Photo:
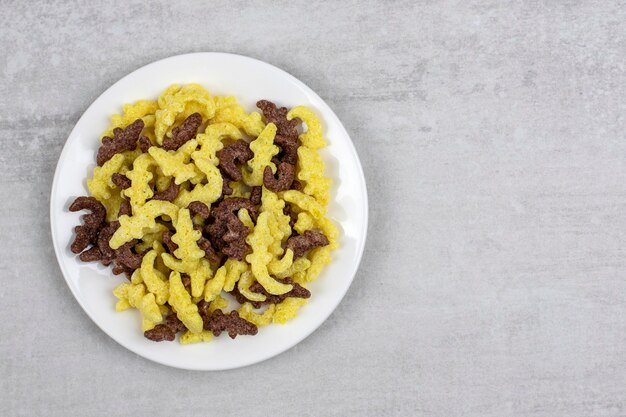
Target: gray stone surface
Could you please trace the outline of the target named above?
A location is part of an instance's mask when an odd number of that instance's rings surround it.
[[[626,6],[623,1],[542,1],[457,1],[339,2],[180,2],[77,2],[0,2],[0,165],[3,195],[0,205],[0,416],[282,415],[315,416],[626,416],[626,98]],[[120,347],[93,324],[72,297],[56,264],[50,239],[48,209],[51,180],[62,145],[81,113],[110,84],[138,67],[163,57],[193,51],[224,51],[250,55],[286,69],[316,90],[338,114],[355,142],[365,170],[371,203],[369,238],[362,266],[346,298],[328,321],[296,348],[263,363],[232,372],[202,373],[172,369],[149,362]]]

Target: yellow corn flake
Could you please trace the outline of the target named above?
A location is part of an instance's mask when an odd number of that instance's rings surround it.
[[[252,232],[247,236],[246,241],[252,249],[252,253],[247,255],[246,259],[251,265],[251,269],[254,276],[268,293],[278,295],[283,294],[290,291],[293,287],[292,285],[284,284],[277,281],[270,276],[267,267],[268,263],[272,260],[273,256],[268,250],[274,239],[271,234],[269,227],[269,220],[272,216],[272,213],[266,211],[259,214],[256,225]]]
[[[136,269],[132,274],[130,280],[132,284],[139,284],[143,282],[143,277],[142,277],[140,269]]]
[[[214,179],[209,178],[209,183],[195,185],[193,189],[189,190],[181,189],[178,195],[173,202],[177,207],[184,208],[194,201],[199,201],[205,203],[208,207],[221,196],[222,188],[222,179],[218,169],[216,173],[217,177],[213,178]]]
[[[290,267],[284,271],[276,273],[275,276],[280,279],[283,279],[288,277],[292,277],[295,281],[301,284],[304,282],[304,277],[303,273],[311,266],[311,261],[305,257],[301,257],[296,259]],[[302,280],[298,281],[293,278],[298,274],[302,275]]]
[[[303,305],[307,304],[308,299],[300,298],[289,297],[277,305],[276,303],[276,307],[272,319],[273,322],[283,324],[287,322],[297,316],[298,310]]]
[[[250,271],[245,271],[241,276],[237,284],[238,289],[241,294],[247,299],[254,301],[261,302],[266,300],[266,296],[260,293],[251,291],[250,287],[255,281],[254,277]]]
[[[180,272],[174,271],[170,275],[169,284],[170,282],[169,295],[169,303],[176,311],[177,316],[189,330],[191,332],[196,334],[201,332],[203,328],[203,322],[198,312],[197,306],[192,302],[191,297],[185,288],[182,282]]]
[[[217,112],[227,107],[229,107],[237,104],[237,99],[233,96],[214,96],[214,101],[216,109],[216,113]]]
[[[118,128],[124,128],[140,118],[144,120],[144,126],[149,127],[154,126],[154,114],[157,109],[157,102],[149,100],[140,100],[130,104],[125,104],[123,107],[123,112],[121,115],[117,114],[112,115],[111,120],[111,125],[101,136],[102,139],[104,136],[113,137],[113,129]]]
[[[238,211],[238,217],[241,222],[247,227],[251,230],[254,228],[254,223],[247,209],[243,208]]]
[[[306,271],[305,281],[309,282],[314,281],[318,277],[322,270],[324,266],[330,263],[332,259],[330,255],[331,250],[330,246],[325,246],[323,247],[317,248],[311,251],[308,256],[311,261],[311,265]]]
[[[317,226],[327,238],[329,241],[329,245],[330,249],[336,249],[338,246],[338,239],[339,231],[332,221],[325,217],[322,217],[316,220],[316,224]]]
[[[221,292],[224,286],[226,278],[227,272],[226,266],[224,265],[217,269],[213,278],[207,281],[206,282],[204,290],[204,300],[209,302],[215,299]]]
[[[293,262],[293,258],[294,254],[292,249],[287,249],[282,259],[276,259],[272,260],[268,266],[268,270],[270,274],[277,276],[277,275],[285,272],[292,266]]]
[[[193,110],[199,111],[205,120],[213,117],[215,113],[215,105],[208,91],[198,84],[189,84],[181,88],[177,85],[172,85],[159,97],[158,102],[159,108],[155,113],[155,134],[158,144],[162,144],[165,134],[174,124],[178,116],[185,111],[187,104],[194,102],[200,105]]]
[[[161,257],[167,267],[180,273],[185,273],[190,276],[191,292],[193,297],[198,297],[202,296],[204,290],[205,282],[212,277],[213,273],[210,267],[210,263],[204,258],[199,260],[188,258],[184,260],[179,260],[164,252]]]
[[[122,196],[121,191],[113,190],[109,199],[102,201],[102,203],[105,207],[107,213],[106,220],[108,222],[112,222],[117,220],[119,212],[120,207],[123,200],[124,200]]]
[[[245,198],[249,198],[250,196],[250,188],[243,183],[244,182],[240,182],[230,181],[229,184],[233,191],[232,194],[228,197],[232,198],[237,197]]]
[[[164,224],[156,223],[154,228],[150,232],[143,235],[140,242],[135,246],[137,253],[141,253],[154,247],[154,243],[159,243],[162,239],[162,235],[164,231],[169,230]]]
[[[239,261],[235,259],[229,258],[225,263],[226,271],[225,284],[224,282],[223,290],[228,292],[232,291],[236,282],[238,282],[243,273],[249,269],[249,265],[243,261]]]
[[[107,161],[100,167],[96,166],[93,172],[93,177],[87,181],[87,186],[91,196],[95,197],[99,202],[104,202],[112,197],[113,191],[116,187],[111,178],[112,175],[120,170],[124,163],[124,155],[120,154],[115,154],[112,158]]]
[[[194,229],[189,210],[185,208],[178,210],[178,216],[175,225],[176,232],[172,236],[172,241],[178,245],[178,249],[174,250],[174,255],[183,261],[192,260],[197,260],[205,256],[205,251],[198,247],[197,242],[202,236],[201,231]]]
[[[274,304],[270,304],[263,313],[257,313],[253,311],[253,307],[251,303],[246,302],[237,310],[241,318],[242,318],[254,324],[258,327],[266,326],[272,322],[272,318],[275,312],[275,308],[276,308]]]
[[[146,293],[144,284],[132,284],[124,283],[116,287],[113,292],[115,296],[121,300],[126,300],[129,305],[138,309],[140,312],[143,318],[154,322],[158,322],[162,321],[162,316],[158,305],[155,300],[154,294],[150,293]]]
[[[261,212],[267,212],[272,215],[268,218],[269,229],[273,239],[268,248],[268,250],[273,256],[276,259],[282,255],[284,251],[282,247],[283,240],[291,235],[290,217],[284,214],[283,209],[285,205],[285,202],[279,198],[277,194],[263,187],[262,194],[262,199]]]
[[[312,229],[315,225],[315,221],[308,212],[304,211],[298,214],[296,223],[294,224],[294,228],[299,234],[303,234],[304,231]]]
[[[208,313],[211,314],[218,309],[223,311],[224,310],[229,307],[229,301],[226,299],[218,295],[210,304],[208,309]]]
[[[156,218],[165,215],[175,222],[178,212],[178,207],[170,202],[157,200],[150,200],[139,208],[135,209],[132,216],[123,215],[119,217],[120,226],[110,239],[109,246],[113,249],[117,249],[125,243],[135,239],[141,239],[146,232],[151,231],[156,227]]]
[[[149,153],[154,159],[161,169],[164,174],[175,178],[175,183],[179,185],[188,180],[202,178],[202,174],[196,166],[192,163],[186,163],[185,161],[188,157],[183,147],[176,151],[166,151],[165,149],[154,146],[149,148]],[[185,144],[185,145],[189,144],[189,147],[197,146],[197,142],[192,139]]]
[[[331,180],[324,176],[325,166],[321,158],[316,150],[305,146],[298,147],[298,158],[299,170],[297,174],[298,179],[304,182],[303,192],[312,196],[321,204],[325,206],[328,204],[329,196],[329,189],[331,184]]]
[[[150,320],[143,318],[142,319],[142,324],[141,329],[143,332],[151,330],[158,324]]]
[[[169,294],[169,290],[168,286],[164,281],[165,279],[159,271],[153,268],[156,260],[157,254],[157,250],[152,250],[147,253],[143,257],[140,269],[135,271],[134,275],[138,271],[139,271],[143,281],[150,292],[154,294],[157,304],[162,305],[168,300]]]
[[[225,122],[230,123],[243,130],[247,135],[255,137],[259,136],[265,127],[260,114],[258,112],[246,113],[244,109],[238,103],[226,106],[222,106],[215,112],[215,116],[210,120],[209,124]]]
[[[115,310],[118,312],[121,312],[131,308],[133,307],[131,306],[126,298],[122,298],[124,299],[119,299],[115,306]]]
[[[215,166],[219,165],[219,160],[217,156],[217,152],[223,149],[223,140],[227,138],[235,140],[241,139],[242,135],[239,129],[234,125],[230,123],[218,123],[207,126],[205,132],[197,135],[196,140],[200,146],[200,150],[194,151],[191,155],[195,161],[202,159],[206,160]]]
[[[323,217],[327,209],[312,197],[301,192],[296,190],[289,190],[282,193],[282,196],[285,201],[294,204],[303,210],[307,211],[316,219]]]
[[[143,206],[145,202],[153,196],[153,190],[149,183],[153,179],[153,174],[150,169],[154,163],[154,159],[148,154],[142,154],[133,162],[133,169],[126,173],[126,177],[131,180],[131,186],[123,191],[124,195],[130,199],[131,205],[134,211]]]
[[[155,182],[156,188],[158,192],[164,191],[169,188],[173,179],[171,176],[169,176],[165,175],[160,167],[156,167],[158,168],[155,171],[155,177],[156,175]]]
[[[307,125],[307,131],[299,136],[299,138],[303,146],[313,149],[318,149],[327,145],[323,137],[321,125],[317,117],[311,110],[304,106],[298,106],[293,108],[288,112],[287,117],[288,121],[294,118],[298,118]]]
[[[204,342],[208,342],[212,341],[213,335],[211,331],[203,330],[199,333],[194,333],[187,331],[181,335],[179,340],[180,344],[185,345]]]
[[[249,186],[259,186],[263,185],[263,173],[266,166],[270,166],[272,172],[276,173],[276,165],[270,160],[279,153],[279,148],[273,144],[277,129],[273,123],[269,123],[258,136],[257,138],[250,143],[250,148],[254,154],[253,158],[248,161],[248,165],[251,171],[243,170],[244,182]]]

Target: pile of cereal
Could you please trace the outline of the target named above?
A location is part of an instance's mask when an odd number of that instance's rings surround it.
[[[316,279],[324,266],[331,261],[330,252],[337,247],[337,229],[325,215],[329,197],[330,180],[324,176],[325,166],[317,151],[325,145],[320,123],[312,111],[301,106],[288,110],[263,99],[256,104],[264,116],[257,112],[247,113],[234,97],[212,96],[201,85],[191,84],[185,86],[173,85],[167,88],[156,101],[143,100],[124,106],[122,115],[113,115],[111,127],[103,134],[92,178],[87,181],[90,197],[78,197],[70,207],[71,211],[90,210],[76,231],[71,250],[84,262],[96,261],[113,266],[113,274],[126,274],[130,282],[120,284],[113,292],[118,299],[116,311],[137,308],[143,317],[142,329],[146,338],[156,341],[174,340],[181,331],[180,343],[205,342],[225,331],[231,337],[256,334],[260,325],[288,322],[311,295],[305,284]],[[302,122],[307,126],[303,134],[298,131]]]

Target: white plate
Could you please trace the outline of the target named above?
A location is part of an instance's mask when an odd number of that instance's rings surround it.
[[[58,261],[66,281],[76,299],[92,320],[106,333],[124,347],[148,359],[174,367],[197,370],[222,370],[253,364],[277,355],[300,342],[325,321],[340,302],[352,282],[362,255],[366,237],[368,212],[366,186],[360,162],[349,136],[335,114],[319,96],[304,84],[289,74],[269,64],[243,56],[219,53],[197,53],[171,57],[142,67],[117,82],[96,99],[79,120],[65,144],[58,163],[52,187],[50,212],[53,243]],[[329,146],[321,152],[327,166],[327,175],[334,179],[328,216],[340,227],[340,248],[333,253],[333,261],[310,287],[312,296],[295,319],[284,325],[274,324],[261,328],[255,337],[241,336],[232,340],[224,334],[209,343],[181,346],[177,341],[155,343],[144,338],[140,328],[139,314],[135,311],[115,312],[112,289],[126,278],[113,276],[110,269],[94,263],[81,263],[69,249],[74,227],[80,222],[80,213],[70,213],[67,208],[77,196],[87,195],[86,179],[91,175],[99,142],[99,135],[108,125],[111,114],[120,112],[122,104],[149,98],[155,99],[170,83],[201,83],[215,95],[234,95],[248,111],[254,110],[256,100],[267,99],[287,107],[306,105],[313,109],[321,119]]]

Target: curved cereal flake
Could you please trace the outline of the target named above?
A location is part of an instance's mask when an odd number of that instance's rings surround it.
[[[278,274],[281,274],[288,270],[292,266],[294,254],[292,249],[287,249],[283,255],[282,259],[276,259],[272,260],[268,266],[268,271],[273,275],[278,276]]]
[[[216,272],[212,279],[206,281],[204,292],[204,300],[209,302],[215,299],[221,292],[224,286],[225,281],[227,273],[225,264],[216,270]]]
[[[149,154],[141,154],[133,163],[133,168],[125,174],[127,178],[131,180],[131,186],[122,192],[123,194],[130,199],[133,210],[137,210],[139,207],[143,206],[145,202],[153,196],[153,192],[152,188],[149,184],[153,177],[153,174],[150,168],[154,165],[155,161]]]
[[[210,120],[209,124],[225,122],[230,123],[243,130],[248,135],[255,137],[259,136],[265,127],[260,114],[258,112],[246,113],[244,109],[238,104],[224,105],[220,102],[221,106],[215,113],[215,116]]]
[[[121,300],[126,300],[129,305],[138,309],[140,312],[143,318],[154,322],[158,322],[162,321],[162,317],[160,309],[155,300],[154,294],[150,293],[146,293],[144,284],[131,284],[125,283],[120,285],[113,290],[114,295]]]
[[[304,106],[297,106],[290,110],[287,115],[287,119],[291,120],[294,118],[298,118],[307,125],[307,131],[299,136],[302,145],[309,148],[318,149],[327,145],[323,137],[321,125],[319,120],[315,114],[311,110]]]
[[[222,178],[218,172],[218,177],[211,179],[210,177],[208,183],[195,185],[193,189],[189,190],[181,189],[178,195],[173,202],[177,207],[184,208],[194,201],[199,201],[204,203],[209,206],[221,197],[222,187]]]
[[[283,324],[287,322],[297,316],[299,308],[307,303],[309,299],[289,297],[277,305],[276,303],[276,307],[272,319],[273,322]]]
[[[101,135],[101,139],[106,136],[111,137],[113,136],[113,129],[118,128],[124,128],[140,118],[144,121],[144,127],[152,127],[154,124],[154,114],[157,109],[157,102],[150,100],[140,100],[130,104],[124,104],[122,114],[115,114],[111,116],[111,124],[107,130]]]
[[[202,174],[194,164],[185,162],[185,160],[189,161],[189,148],[196,148],[197,142],[193,139],[185,143],[178,151],[167,151],[162,148],[154,146],[149,148],[148,152],[153,157],[155,161],[161,169],[164,175],[175,177],[175,183],[179,185],[188,180],[194,179],[199,180]]]
[[[180,260],[167,253],[163,253],[161,257],[165,265],[172,270],[181,273],[185,273],[190,276],[191,292],[193,297],[201,297],[204,291],[205,282],[213,276],[213,273],[210,267],[210,263],[204,258],[199,260],[195,259],[190,259]]]
[[[297,258],[289,268],[283,272],[276,273],[275,276],[280,279],[282,279],[300,274],[307,270],[311,265],[311,261],[305,257],[300,257],[302,258]],[[303,280],[301,281],[295,281],[301,284],[305,281]]]
[[[113,235],[109,242],[109,246],[113,249],[117,249],[125,243],[135,239],[141,239],[145,233],[156,227],[156,223],[155,219],[160,216],[167,216],[174,222],[178,214],[178,207],[175,205],[166,201],[155,200],[151,200],[135,210],[132,216],[123,215],[119,217],[120,226]]]
[[[325,166],[321,158],[316,150],[305,146],[300,146],[297,151],[298,157],[299,170],[296,177],[305,184],[303,189],[304,193],[312,196],[322,205],[327,205],[329,198],[329,189],[331,184],[331,180],[324,176]]]
[[[311,215],[308,212],[304,211],[298,214],[296,223],[294,224],[294,228],[299,234],[303,234],[304,231],[312,229],[315,225],[315,221]]]
[[[267,297],[263,294],[251,291],[250,287],[255,281],[254,277],[250,271],[247,271],[242,274],[238,283],[237,287],[240,293],[247,299],[252,301],[261,302],[265,301]]]
[[[254,224],[247,209],[243,208],[238,211],[238,217],[241,222],[247,227],[250,229],[254,229]]]
[[[109,199],[102,201],[102,203],[105,207],[107,213],[106,220],[108,222],[112,222],[118,219],[119,210],[122,203],[124,199],[122,196],[122,191],[113,190]]]
[[[138,270],[149,292],[155,295],[156,304],[163,305],[168,300],[169,294],[169,286],[164,282],[165,278],[160,271],[153,268],[157,257],[157,250],[152,250],[147,253],[143,257],[140,269]]]
[[[318,277],[322,270],[325,265],[329,264],[332,260],[330,254],[331,249],[329,245],[323,247],[317,248],[311,251],[311,252],[308,256],[311,261],[311,265],[306,271],[305,280],[308,282],[314,281]]]
[[[123,165],[125,160],[124,155],[120,154],[115,154],[111,159],[106,162],[100,167],[96,166],[94,169],[92,178],[87,180],[87,185],[90,195],[96,198],[98,201],[103,202],[111,198],[113,192],[116,187],[111,178],[113,174],[119,172]]]
[[[192,302],[191,297],[184,286],[179,272],[174,271],[170,274],[169,285],[169,304],[175,309],[177,316],[189,330],[192,333],[200,333],[203,329],[203,322],[201,317],[198,312],[197,306]]]
[[[194,261],[204,257],[206,253],[196,244],[202,235],[201,231],[194,229],[189,210],[185,208],[179,210],[175,225],[176,232],[171,237],[172,241],[178,245],[178,249],[174,250],[174,255],[178,258],[184,261]]]
[[[266,326],[272,322],[272,318],[275,312],[275,308],[276,308],[274,304],[269,305],[266,310],[262,313],[257,313],[253,311],[253,307],[251,303],[246,302],[237,310],[241,318],[242,318],[254,324],[258,327]]]
[[[207,330],[203,330],[199,333],[192,333],[191,331],[187,331],[180,336],[179,340],[180,344],[184,345],[205,342],[209,342],[213,339],[213,335],[211,331]]]
[[[210,304],[208,309],[208,313],[211,314],[218,309],[223,311],[224,310],[229,307],[229,301],[221,296],[219,294]]]
[[[197,84],[190,84],[181,88],[177,85],[172,85],[159,97],[158,102],[159,108],[155,113],[155,123],[154,127],[155,135],[158,144],[162,144],[166,133],[172,128],[177,120],[182,118],[189,103],[197,103],[197,106],[188,109],[187,111],[195,110],[199,112],[205,120],[212,118],[215,113],[215,104],[209,92],[201,86]]]
[[[317,218],[316,223],[317,227],[321,230],[328,240],[330,249],[336,249],[338,246],[338,239],[339,231],[332,221],[326,217],[322,217],[318,219]]]
[[[285,201],[296,205],[302,210],[306,210],[316,219],[323,217],[326,211],[326,208],[314,199],[314,198],[299,191],[293,190],[289,190],[282,193],[282,196]]]
[[[249,265],[244,261],[240,261],[233,259],[228,259],[225,263],[226,269],[226,273],[225,282],[223,288],[224,291],[229,292],[233,290],[236,282],[238,282],[243,273],[249,269]]]
[[[280,295],[290,291],[293,287],[292,285],[284,284],[277,281],[270,276],[267,267],[268,263],[272,260],[273,256],[268,250],[274,239],[271,234],[269,227],[269,219],[273,214],[269,212],[261,212],[258,217],[256,225],[252,232],[247,236],[246,241],[252,249],[252,253],[245,258],[251,265],[251,269],[254,276],[257,280],[265,289],[270,294]]]
[[[257,138],[250,143],[250,149],[254,154],[253,158],[248,161],[248,165],[252,171],[243,170],[244,182],[249,186],[259,186],[263,185],[263,172],[266,166],[270,166],[272,172],[276,173],[276,165],[270,160],[279,153],[279,147],[273,144],[277,129],[273,123],[269,123],[258,136]]]

